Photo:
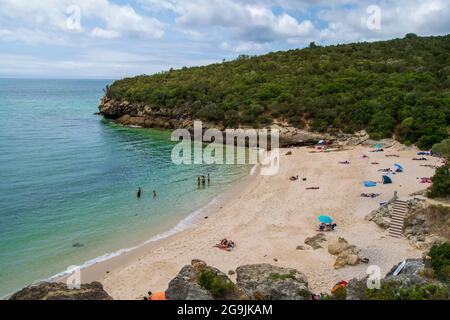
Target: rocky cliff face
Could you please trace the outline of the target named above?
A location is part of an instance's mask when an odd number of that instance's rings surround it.
[[[126,126],[136,126],[144,128],[156,128],[172,130],[183,128],[192,130],[194,119],[190,115],[188,110],[167,108],[165,109],[155,109],[150,106],[140,103],[133,104],[126,101],[119,101],[113,100],[103,97],[100,103],[99,110],[99,114],[103,115],[105,118],[112,119],[115,123]],[[357,145],[368,141],[370,139],[364,131],[354,135],[342,134],[337,134],[331,135],[311,132],[293,127],[282,121],[275,120],[268,129],[276,129],[280,130],[280,141],[281,147],[314,145],[320,140],[324,139],[334,141],[338,141],[342,145]],[[221,130],[225,129],[222,124],[207,123],[203,121],[205,129],[214,128]],[[243,130],[252,128],[243,126]]]
[[[46,282],[30,286],[19,291],[9,298],[9,300],[113,300],[103,288],[102,284],[97,282],[81,285],[81,289],[69,289],[66,284],[60,283],[48,283]]]

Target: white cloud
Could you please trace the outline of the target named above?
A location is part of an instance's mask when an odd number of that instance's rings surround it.
[[[301,36],[308,34],[314,31],[314,27],[312,22],[308,20],[301,22],[287,13],[283,13],[278,15],[274,14],[269,6],[252,1],[248,2],[235,0],[193,0],[189,1],[177,0],[141,0],[149,10],[155,11],[164,10],[170,10],[177,14],[176,22],[181,28],[194,29],[202,29],[214,27],[222,28],[230,31],[232,36],[238,40],[264,43],[265,42]]]
[[[118,32],[113,30],[107,30],[100,28],[96,27],[91,31],[91,35],[94,37],[108,39],[112,39],[120,37],[122,35]]]
[[[43,0],[39,1],[17,0],[0,0],[0,22],[4,25],[14,25],[20,24],[20,28],[34,30],[68,32],[80,31],[73,28],[67,23],[71,13],[66,10],[71,7],[79,8],[81,15],[81,21],[94,19],[98,25],[93,28],[91,34],[98,37],[109,38],[115,38],[119,36],[134,35],[139,35],[148,36],[154,38],[161,38],[164,34],[164,24],[157,19],[152,17],[146,17],[139,14],[129,5],[117,5],[108,0]]]

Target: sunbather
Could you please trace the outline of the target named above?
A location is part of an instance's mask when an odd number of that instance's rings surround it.
[[[347,165],[351,164],[350,161],[343,161],[339,162],[339,164]]]
[[[363,193],[362,192],[361,197],[368,198],[375,198],[379,196],[380,196],[380,194],[374,193]]]
[[[418,161],[427,161],[428,159],[424,157],[420,157],[422,158],[414,158],[411,160]]]
[[[306,190],[318,190],[321,188],[319,187],[310,187],[306,188]]]
[[[294,176],[290,177],[290,181],[298,181],[299,180],[299,176],[297,175],[298,176]]]

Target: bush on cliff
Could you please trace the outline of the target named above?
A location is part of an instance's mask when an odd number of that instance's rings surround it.
[[[229,294],[233,293],[236,290],[236,286],[227,278],[216,274],[210,270],[205,270],[200,273],[197,280],[199,285],[210,292],[216,299],[220,299],[225,297]]]
[[[449,165],[436,169],[436,173],[432,180],[433,183],[428,192],[428,196],[431,198],[445,198],[450,197],[450,169]]]
[[[443,281],[450,281],[450,243],[444,243],[444,244],[437,246],[432,247],[428,255],[432,258],[432,267],[437,278]]]
[[[447,289],[436,284],[429,283],[425,285],[416,285],[412,287],[408,288],[398,288],[398,285],[394,282],[386,282],[382,284],[381,289],[377,290],[366,289],[365,295],[367,300],[448,300],[448,294]]]
[[[448,139],[446,139],[439,143],[434,145],[432,149],[433,153],[438,156],[441,157],[445,158],[450,160],[450,138]]]

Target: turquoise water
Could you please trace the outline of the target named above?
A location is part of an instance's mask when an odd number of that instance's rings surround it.
[[[111,252],[137,245],[157,234],[172,227],[180,220],[209,203],[216,195],[247,174],[250,169],[246,166],[177,166],[172,163],[170,157],[174,143],[170,141],[170,132],[124,128],[116,126],[95,115],[103,87],[112,81],[98,80],[22,80],[0,79],[0,297],[37,280],[44,279],[63,271],[70,265],[81,265],[87,261]],[[196,176],[211,173],[213,182],[209,188],[198,190]],[[136,200],[136,189],[141,186],[145,192],[141,200]],[[158,196],[155,200],[151,195],[152,190],[157,190]],[[83,246],[74,247],[77,242]]]

